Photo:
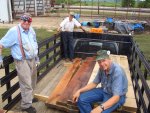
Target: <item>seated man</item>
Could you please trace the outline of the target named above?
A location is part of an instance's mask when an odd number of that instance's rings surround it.
[[[73,96],[73,102],[77,102],[78,107],[80,111],[80,113],[102,113],[100,112],[106,113],[110,113],[118,108],[125,103],[126,95],[128,86],[128,82],[124,71],[121,67],[121,66],[112,61],[109,57],[109,55],[107,51],[105,50],[101,50],[97,52],[96,62],[97,61],[98,63],[100,68],[98,73],[95,78],[93,82],[78,90]],[[97,107],[93,109],[92,108],[92,104],[96,102],[101,102],[101,104]],[[97,88],[96,88],[99,83],[101,83],[101,87]]]

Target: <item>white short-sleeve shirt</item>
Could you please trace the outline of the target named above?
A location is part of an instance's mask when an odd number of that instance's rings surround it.
[[[81,25],[74,17],[71,22],[70,20],[69,22],[69,17],[67,17],[61,22],[60,26],[62,31],[74,32],[73,31],[75,26],[80,27]]]

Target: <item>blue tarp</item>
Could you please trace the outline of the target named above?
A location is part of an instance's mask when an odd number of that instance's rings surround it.
[[[134,23],[136,24],[132,24],[134,25],[132,26],[135,31],[137,29],[144,30],[144,28],[141,23]]]
[[[112,23],[114,22],[113,18],[111,18],[107,17],[105,22]]]

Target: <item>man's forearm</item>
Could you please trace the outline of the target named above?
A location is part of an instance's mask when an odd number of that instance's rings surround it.
[[[112,97],[104,103],[102,105],[104,106],[104,110],[110,108],[111,107],[119,101],[120,97],[121,96],[114,96]]]
[[[79,93],[84,92],[90,90],[94,88],[96,88],[97,84],[93,83],[91,83],[89,84],[84,87],[78,90],[81,92]]]
[[[85,32],[86,32],[84,28],[81,26],[79,27]]]

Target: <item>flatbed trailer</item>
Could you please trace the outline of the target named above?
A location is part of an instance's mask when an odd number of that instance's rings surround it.
[[[112,51],[113,54],[121,55],[125,55],[129,64],[130,75],[131,83],[134,89],[130,89],[131,93],[134,94],[137,106],[137,108],[136,112],[140,112],[149,113],[150,109],[150,91],[148,83],[149,81],[147,80],[149,75],[150,75],[150,66],[147,60],[144,56],[131,36],[125,35],[102,34],[89,33],[75,32],[74,31],[75,47],[75,52],[74,50],[75,57],[79,57],[83,59],[93,56],[96,51],[101,48],[102,49],[107,49]],[[41,61],[41,65],[38,68],[38,82],[36,92],[38,94],[43,95],[43,100],[45,100],[50,96],[57,85],[67,70],[67,68],[62,60],[62,55],[63,51],[61,49],[61,41],[60,34],[57,34],[39,43],[39,57]],[[11,56],[9,56],[4,59],[5,74],[0,80],[1,87],[5,87],[5,91],[1,93],[1,95],[3,106],[2,110],[3,109],[7,110],[8,111],[19,112],[20,110],[20,102],[21,96],[20,94],[18,81],[14,82],[16,83],[11,83],[13,80],[17,78],[17,74],[15,69],[11,69],[9,66],[13,64],[13,60]],[[45,106],[45,103],[40,101],[40,102],[32,104],[34,105],[39,113],[43,112],[48,113],[63,113],[63,111],[59,111],[56,107],[56,109],[50,109]],[[87,44],[94,45],[95,46],[91,47],[87,46]],[[112,49],[111,50],[112,47],[117,48],[116,50]],[[91,51],[84,51],[87,48]],[[99,41],[99,44],[94,43]],[[90,52],[94,49],[95,50],[94,52]],[[130,101],[127,102],[131,103]]]

